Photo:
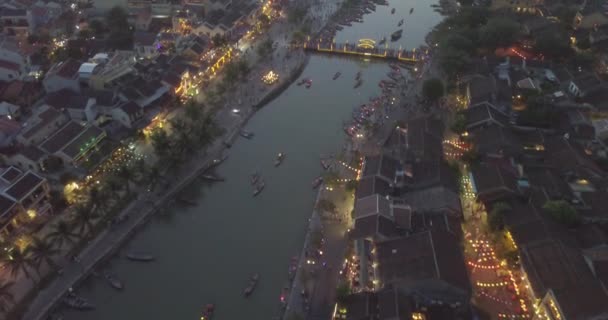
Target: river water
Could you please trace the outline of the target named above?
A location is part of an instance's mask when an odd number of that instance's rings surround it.
[[[245,129],[256,133],[253,140],[239,139],[229,151],[230,158],[216,170],[227,181],[211,185],[201,183],[192,185],[190,191],[197,194],[197,207],[174,206],[164,217],[156,217],[136,235],[120,254],[106,265],[125,283],[125,290],[117,293],[102,280],[89,280],[77,291],[96,305],[96,310],[85,313],[66,311],[66,319],[73,320],[199,319],[207,302],[216,304],[215,319],[268,319],[277,314],[281,288],[287,284],[287,271],[291,257],[300,253],[315,194],[310,187],[313,179],[320,174],[319,155],[340,152],[345,136],[342,130],[342,122],[349,119],[352,109],[380,93],[377,84],[390,71],[385,63],[314,55],[302,75],[314,80],[310,89],[293,85],[253,117]],[[391,7],[378,7],[376,12],[364,17],[364,24],[355,24],[337,35],[337,41],[360,38],[381,38],[396,30],[397,21],[405,17],[405,30],[401,45],[411,48],[423,44],[425,34],[442,18],[431,9],[429,1],[393,0]],[[252,198],[248,175],[257,168],[266,181],[266,189],[256,198]],[[120,257],[130,250],[152,252],[158,261],[145,264],[130,262]],[[247,300],[241,294],[252,272],[260,273],[260,281],[254,294]],[[281,167],[273,168],[273,161],[277,152],[287,152],[287,158]],[[365,83],[358,89],[353,89],[355,75],[361,69]],[[343,72],[340,79],[333,81],[332,77],[337,70]],[[394,16],[389,11],[393,6],[398,10]],[[412,6],[416,9],[412,15],[407,14]]]

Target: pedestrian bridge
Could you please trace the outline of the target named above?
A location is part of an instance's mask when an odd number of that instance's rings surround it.
[[[397,49],[391,48],[386,44],[378,46],[374,40],[370,39],[361,39],[354,43],[337,43],[334,41],[329,42],[322,39],[310,40],[304,42],[301,46],[305,51],[339,55],[352,55],[370,58],[401,61],[407,63],[415,63],[424,60],[429,50],[413,50],[409,51],[401,48]]]

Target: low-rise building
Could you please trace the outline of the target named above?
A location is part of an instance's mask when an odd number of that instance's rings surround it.
[[[92,151],[106,136],[105,132],[98,127],[89,125],[83,126],[76,122],[70,121],[46,140],[40,146],[41,149],[62,159],[64,163],[74,166],[78,166],[80,161],[84,160],[90,151]]]
[[[19,229],[37,217],[52,214],[52,207],[49,200],[49,195],[50,189],[46,179],[30,171],[24,173],[20,170],[14,167],[10,167],[3,170],[0,174],[0,238],[4,241],[8,241],[15,235],[19,233]]]
[[[134,33],[134,51],[138,56],[143,58],[150,59],[154,57],[159,54],[160,45],[157,40],[157,36],[155,33],[139,31]]]
[[[32,16],[30,11],[25,9],[13,9],[4,7],[0,11],[0,23],[2,24],[4,33],[9,35],[13,35],[27,37],[33,30],[34,24],[33,26]]]
[[[142,119],[144,113],[142,108],[134,102],[130,101],[121,105],[121,106],[117,107],[112,110],[112,118],[117,121],[118,121],[124,126],[128,128],[134,128],[135,123],[141,119]]]
[[[68,60],[60,62],[52,66],[43,79],[43,86],[47,93],[58,91],[62,89],[69,89],[76,92],[80,92],[79,71],[81,64],[77,61],[73,59],[68,59]]]
[[[19,142],[25,145],[36,145],[49,137],[53,133],[70,120],[66,114],[48,105],[42,105],[24,124],[23,128],[17,138]]]

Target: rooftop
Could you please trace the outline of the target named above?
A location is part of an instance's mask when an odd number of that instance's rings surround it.
[[[5,192],[6,194],[19,201],[20,201],[32,192],[43,182],[43,178],[30,171],[24,175],[8,189]]]
[[[66,124],[59,130],[53,135],[45,141],[43,143],[40,147],[50,153],[56,153],[62,149],[76,137],[80,135],[84,130],[85,128],[81,125],[74,121],[71,121]]]

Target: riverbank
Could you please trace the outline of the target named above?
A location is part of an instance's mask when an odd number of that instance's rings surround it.
[[[34,320],[43,319],[68,290],[77,286],[88,277],[95,267],[109,258],[114,256],[117,250],[121,247],[161,208],[174,199],[183,189],[189,185],[211,165],[214,159],[220,158],[225,154],[226,148],[224,141],[233,141],[238,137],[240,131],[260,108],[281,94],[294,81],[299,77],[309,61],[309,56],[295,54],[296,66],[286,73],[282,74],[279,82],[263,92],[253,91],[257,96],[254,104],[236,118],[227,107],[222,109],[216,117],[221,127],[227,129],[223,135],[217,138],[207,151],[194,157],[185,165],[179,171],[169,188],[152,194],[140,195],[120,213],[119,217],[129,217],[129,219],[114,228],[104,231],[88,244],[78,256],[79,263],[73,262],[63,267],[63,274],[55,279],[51,284],[41,291],[31,303],[23,319]],[[266,65],[255,65],[253,74],[260,74],[266,70]],[[258,80],[254,75],[253,80]]]
[[[228,130],[221,136],[216,138],[214,142],[206,151],[195,156],[179,170],[179,174],[173,175],[178,177],[168,189],[158,191],[154,193],[141,194],[117,216],[122,217],[129,217],[126,221],[112,229],[105,230],[89,243],[85,249],[78,255],[80,263],[72,263],[64,267],[63,274],[55,279],[48,287],[40,291],[38,295],[30,305],[23,319],[42,320],[70,288],[74,288],[91,274],[92,270],[98,265],[114,255],[139,229],[143,225],[161,208],[175,199],[180,192],[192,183],[211,166],[216,165],[214,160],[219,159],[226,155],[226,147],[224,143],[227,139],[235,140],[239,135],[240,131],[259,109],[263,101],[271,101],[270,97],[275,97],[287,88],[297,77],[285,76],[283,80],[267,91],[260,94],[256,107],[249,108],[239,117],[233,117],[234,123],[228,124]],[[302,59],[290,73],[293,74],[304,69],[309,59]],[[224,122],[224,127],[228,123]]]

